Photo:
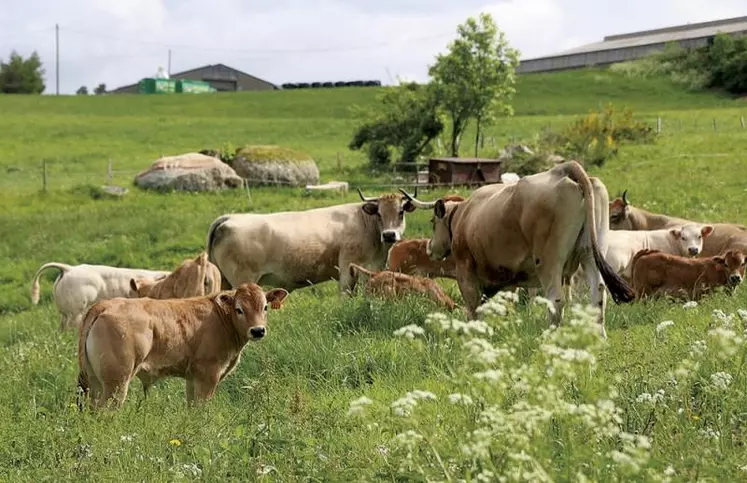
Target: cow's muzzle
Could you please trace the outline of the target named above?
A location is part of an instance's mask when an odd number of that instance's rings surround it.
[[[729,285],[733,287],[738,286],[742,281],[742,277],[738,274],[733,274],[729,276],[728,281]]]
[[[688,250],[688,252],[690,256],[696,256],[699,254],[700,250],[696,247],[689,247]]]
[[[398,241],[399,241],[399,234],[397,231],[391,230],[386,230],[388,231],[383,231],[381,235],[381,239],[383,243],[394,243]]]
[[[252,338],[256,339],[260,339],[265,336],[267,330],[263,327],[254,327],[250,329],[250,334]]]

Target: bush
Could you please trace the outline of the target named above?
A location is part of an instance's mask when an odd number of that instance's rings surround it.
[[[326,88],[330,88],[334,87],[334,83],[330,82],[323,82],[322,85],[322,87]]]
[[[391,153],[385,142],[381,141],[374,141],[368,144],[368,158],[372,167],[388,166],[391,162]]]

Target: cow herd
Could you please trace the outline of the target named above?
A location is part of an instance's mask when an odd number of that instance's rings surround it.
[[[189,403],[210,398],[218,385],[236,366],[245,345],[267,334],[266,315],[269,308],[279,308],[292,290],[336,279],[341,295],[352,294],[359,278],[368,278],[365,293],[370,296],[398,297],[407,293],[421,293],[451,311],[456,305],[433,279],[441,277],[456,279],[467,316],[475,318],[479,304],[499,291],[523,288],[538,291],[549,301],[549,322],[559,324],[570,288],[580,276],[586,279],[591,303],[598,308],[599,329],[604,336],[607,291],[618,304],[660,295],[694,300],[722,286],[733,290],[744,278],[747,227],[722,223],[707,224],[645,211],[628,203],[627,192],[610,203],[606,187],[599,178],[589,177],[581,165],[572,160],[511,183],[488,184],[476,190],[466,199],[453,195],[427,202],[405,191],[371,198],[358,191],[361,202],[297,211],[262,214],[229,214],[218,217],[207,230],[206,249],[171,272],[90,265],[44,264],[35,275],[32,286],[32,303],[39,303],[39,275],[50,267],[62,271],[54,284],[54,301],[61,315],[60,328],[78,328],[79,389],[96,407],[123,404],[131,379],[140,378],[146,395],[149,386],[164,376],[185,378]],[[417,209],[432,211],[430,239],[404,240],[405,215]]]

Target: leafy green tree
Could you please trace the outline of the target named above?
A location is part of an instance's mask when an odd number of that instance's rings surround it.
[[[514,114],[510,103],[515,92],[515,72],[519,62],[519,51],[510,47],[503,32],[498,29],[490,14],[481,13],[478,19],[471,17],[463,24],[458,27],[458,38],[449,44],[447,53],[438,55],[435,64],[429,67],[429,71],[443,108],[451,119],[450,150],[452,156],[458,156],[461,136],[465,130],[470,120],[474,118],[477,124],[475,146],[476,153],[479,137],[483,126],[494,121],[496,116]]]
[[[0,62],[0,92],[8,94],[40,94],[44,91],[45,87],[43,76],[45,72],[39,57],[35,50],[29,58],[25,59],[13,49],[8,62]]]
[[[106,84],[104,83],[100,83],[94,90],[94,94],[97,95],[102,95],[106,93]]]
[[[88,90],[86,86],[82,86],[76,91],[76,95],[87,95],[89,94]]]
[[[350,150],[358,150],[367,145],[369,162],[372,166],[389,164],[396,152],[401,163],[415,163],[418,157],[429,149],[431,142],[443,131],[444,123],[438,112],[438,100],[433,89],[429,87],[410,82],[387,88],[378,98],[380,104],[374,112],[366,111],[358,112],[368,119],[356,129],[349,145]]]

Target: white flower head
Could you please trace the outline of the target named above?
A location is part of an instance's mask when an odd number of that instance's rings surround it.
[[[393,335],[399,337],[401,336],[412,340],[419,335],[424,335],[425,333],[423,328],[415,324],[410,324],[394,331]]]
[[[696,301],[689,301],[684,304],[683,304],[682,308],[687,310],[688,309],[696,308],[698,306],[698,302]]]
[[[467,395],[458,393],[448,395],[448,399],[451,404],[460,405],[458,404],[467,405],[471,405],[473,402],[471,397]]]
[[[370,405],[374,402],[366,396],[362,396],[355,400],[351,401],[349,409],[347,415],[349,416],[361,414],[365,411],[365,406]]]
[[[674,326],[674,321],[670,320],[666,320],[658,324],[656,328],[656,333],[658,334],[665,330],[665,329],[669,327]]]
[[[710,375],[711,382],[716,389],[723,391],[727,390],[731,383],[733,379],[730,373],[724,372],[717,372]]]

